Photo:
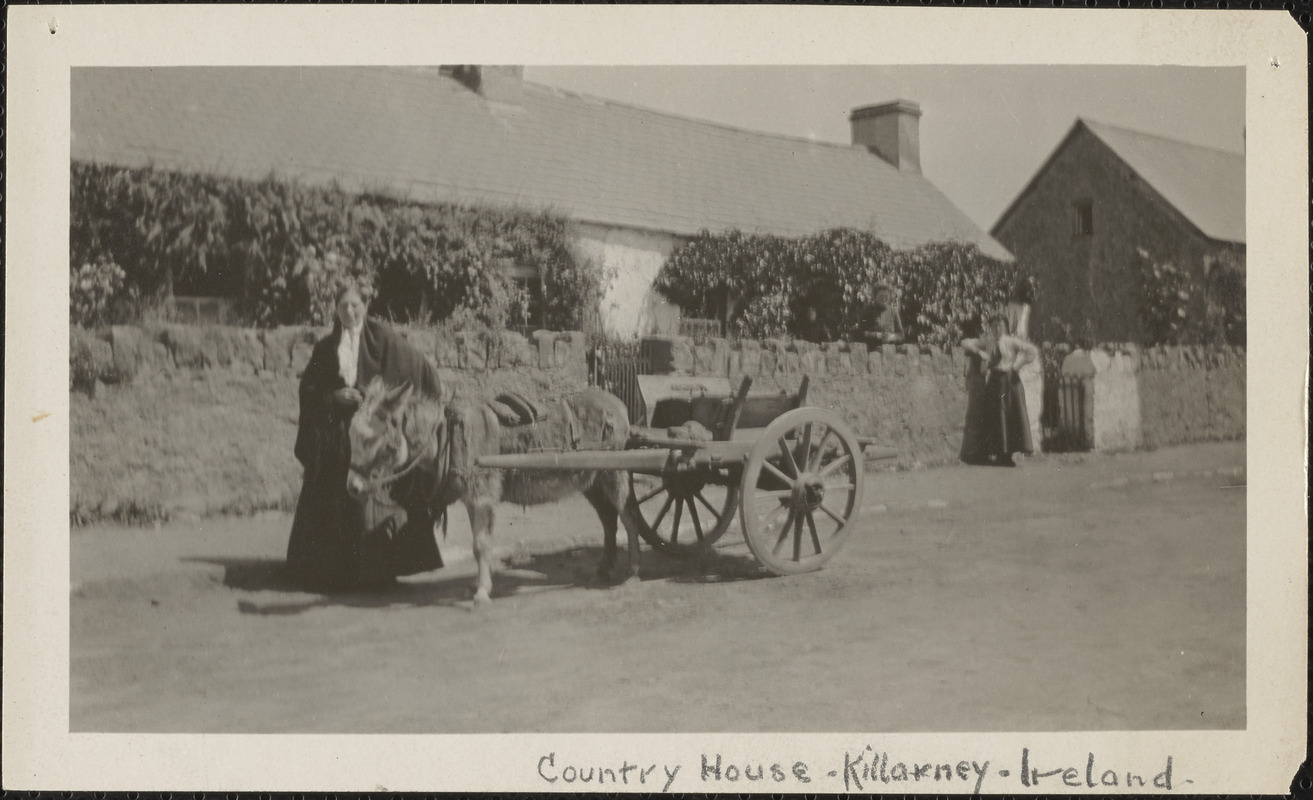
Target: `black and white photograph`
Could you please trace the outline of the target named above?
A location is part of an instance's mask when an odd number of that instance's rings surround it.
[[[49,354],[28,368],[5,360],[8,386],[37,374],[61,404],[7,394],[6,499],[52,474],[63,492],[43,507],[6,504],[6,630],[23,580],[59,596],[42,636],[59,640],[48,718],[6,699],[5,746],[27,725],[114,762],[146,740],[152,763],[122,777],[69,777],[42,755],[22,778],[45,788],[1000,793],[1287,791],[1303,754],[1306,630],[1306,511],[1301,486],[1307,417],[1292,390],[1306,385],[1306,236],[1307,178],[1307,148],[1280,166],[1274,145],[1307,130],[1304,35],[1286,12],[1245,16],[1257,29],[1214,57],[1153,34],[1161,16],[1105,14],[1101,26],[1134,21],[1144,53],[1092,57],[1093,37],[1068,51],[1030,26],[1025,53],[1009,57],[950,22],[964,49],[926,60],[831,9],[796,16],[735,12],[770,40],[797,23],[801,58],[704,38],[736,15],[719,9],[685,48],[627,58],[614,39],[694,29],[694,17],[634,9],[581,30],[576,17],[430,9],[393,45],[325,53],[371,18],[319,14],[285,46],[253,37],[250,58],[220,58],[217,30],[187,47],[150,41],[143,57],[81,58],[57,50],[63,115],[42,121],[64,144],[10,142],[10,177],[39,155],[42,222],[43,313],[5,323]],[[284,742],[292,773],[199,772],[205,734],[222,734],[233,758]],[[36,9],[13,20],[80,43],[105,19],[86,9]],[[439,46],[472,20],[481,35],[509,25],[517,46]],[[13,673],[39,645],[6,640],[6,698],[26,685]],[[256,21],[214,8],[190,21],[253,29]],[[1243,57],[1274,30],[1301,49]],[[15,447],[43,448],[40,468],[22,475]],[[25,556],[58,566],[43,580],[12,561]],[[9,253],[6,286],[14,286],[32,270]],[[1218,16],[1192,15],[1202,49]],[[18,60],[53,44],[35,39],[9,51]],[[1251,753],[1249,765],[1218,764],[1227,748]]]

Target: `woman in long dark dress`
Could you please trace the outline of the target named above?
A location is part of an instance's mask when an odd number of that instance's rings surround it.
[[[1025,397],[1019,374],[1020,369],[1038,358],[1038,350],[1031,344],[1008,334],[1007,319],[1002,315],[992,315],[981,338],[963,340],[963,349],[982,360],[986,374],[977,402],[969,406],[961,458],[964,462],[977,464],[992,463],[1003,466],[1015,466],[1013,454],[1034,452]]]
[[[312,591],[332,591],[385,586],[399,576],[437,569],[442,563],[433,534],[433,520],[422,502],[406,505],[403,523],[393,514],[367,524],[365,506],[345,491],[351,452],[347,428],[369,382],[379,375],[391,386],[409,382],[416,390],[436,399],[442,397],[438,374],[425,357],[384,324],[366,317],[366,288],[354,282],[343,282],[336,291],[336,318],[332,332],[317,343],[299,385],[300,410],[295,455],[304,467],[303,484],[288,544],[287,569],[292,580]],[[421,496],[402,481],[393,490],[394,497]]]
[[[967,361],[964,378],[967,397],[967,410],[965,416],[963,438],[960,451],[960,459],[966,464],[987,464],[988,460],[983,443],[984,414],[981,407],[985,397],[987,373],[985,360],[976,349],[965,347],[966,342],[978,342],[982,334],[982,322],[977,316],[964,325],[964,332],[968,337],[963,343]]]

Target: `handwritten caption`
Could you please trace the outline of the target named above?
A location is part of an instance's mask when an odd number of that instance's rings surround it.
[[[631,786],[659,792],[707,790],[728,791],[745,784],[771,785],[809,791],[838,790],[858,792],[916,784],[941,786],[948,791],[995,794],[1013,788],[1105,790],[1111,788],[1140,788],[1170,791],[1193,784],[1174,771],[1173,756],[1166,756],[1164,765],[1147,769],[1102,763],[1091,751],[1083,765],[1047,761],[1025,746],[1010,764],[988,760],[908,761],[869,745],[858,751],[847,751],[827,764],[795,760],[735,759],[718,752],[702,753],[698,764],[686,769],[686,764],[649,762],[600,764],[550,751],[537,759],[537,778],[556,789],[575,790]]]

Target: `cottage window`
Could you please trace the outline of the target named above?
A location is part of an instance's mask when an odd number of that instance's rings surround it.
[[[1077,201],[1073,206],[1073,237],[1080,237],[1092,236],[1093,231],[1093,215],[1092,202],[1088,200]]]
[[[502,267],[510,280],[512,293],[510,327],[526,332],[544,327],[543,290],[542,279],[536,267],[513,264],[507,264]]]

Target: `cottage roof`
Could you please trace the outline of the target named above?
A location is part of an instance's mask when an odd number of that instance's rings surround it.
[[[419,201],[487,202],[553,208],[582,221],[685,235],[729,229],[794,236],[841,226],[872,230],[895,248],[948,240],[972,242],[989,255],[1010,259],[1010,254],[921,175],[902,172],[863,148],[753,132],[666,114],[518,80],[504,93],[479,93],[433,68],[351,67],[79,68],[72,76],[72,155],[75,160],[130,166],[144,165],[257,179],[273,173],[309,181],[338,181],[344,188],[392,193]]]

